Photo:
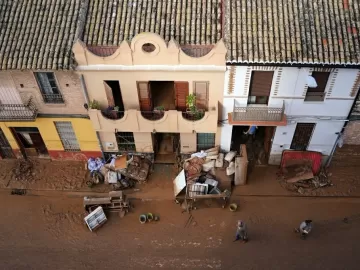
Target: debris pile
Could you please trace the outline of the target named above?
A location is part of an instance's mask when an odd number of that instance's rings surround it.
[[[288,190],[302,194],[305,194],[314,190],[320,188],[328,186],[332,186],[331,180],[329,178],[326,172],[323,170],[317,175],[313,175],[312,169],[310,165],[295,165],[283,169],[282,173],[279,173],[278,178],[281,185]]]
[[[230,196],[230,191],[226,189],[220,190],[221,179],[217,178],[217,173],[222,172],[228,176],[234,174],[234,170],[228,170],[237,152],[231,152],[226,154],[222,153],[219,153],[219,147],[215,147],[210,149],[192,154],[190,158],[184,160],[183,166],[183,170],[174,181],[176,190],[180,191],[184,186],[187,199],[214,198],[220,198],[224,200],[225,203]],[[231,187],[231,182],[229,180],[230,185]]]
[[[21,159],[17,161],[17,163],[15,167],[12,171],[14,179],[18,181],[22,181],[31,182],[35,181],[34,163],[35,162],[29,159]]]

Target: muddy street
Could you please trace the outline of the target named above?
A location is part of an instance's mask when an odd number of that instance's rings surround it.
[[[82,208],[82,198],[30,196],[12,196],[2,192],[0,199],[0,208],[2,215],[0,222],[0,258],[2,269],[129,269],[292,269],[358,269],[359,259],[357,255],[360,245],[356,239],[360,239],[360,218],[359,213],[360,199],[296,198],[282,198],[250,197],[238,200],[239,210],[233,213],[226,209],[217,208],[216,203],[210,203],[193,212],[193,221],[185,227],[188,217],[188,213],[181,213],[180,207],[170,200],[146,201],[134,200],[135,209],[122,219],[115,214],[108,215],[109,221],[95,233],[91,233],[83,223],[84,212]],[[304,242],[292,230],[300,221],[309,217],[315,221],[313,234]],[[248,223],[250,241],[246,244],[234,241],[235,225],[238,218]],[[150,212],[160,215],[160,222],[141,225],[138,220],[139,214]],[[346,216],[350,216],[348,224],[341,221]]]

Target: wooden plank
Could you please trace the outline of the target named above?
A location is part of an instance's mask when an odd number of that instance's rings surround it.
[[[314,178],[314,176],[312,172],[310,170],[309,172],[305,172],[302,174],[291,178],[286,180],[287,183],[295,183],[299,181],[306,180]]]

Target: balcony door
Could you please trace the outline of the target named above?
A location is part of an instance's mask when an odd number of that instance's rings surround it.
[[[268,103],[271,89],[274,72],[272,71],[252,71],[251,80],[248,99],[248,104],[260,104],[267,105]]]

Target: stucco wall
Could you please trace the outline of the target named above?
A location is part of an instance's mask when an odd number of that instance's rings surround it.
[[[89,119],[73,118],[38,118],[33,122],[0,122],[0,126],[9,142],[9,143],[14,150],[21,148],[18,145],[9,128],[14,127],[37,127],[41,135],[48,150],[59,151],[63,151],[64,149],[54,123],[56,121],[70,121],[79,144],[81,151],[100,151],[95,131],[93,130],[91,121]]]
[[[83,105],[85,102],[81,88],[79,77],[75,72],[67,71],[58,71],[54,72],[58,87],[64,99],[64,104],[52,104],[44,103],[41,93],[33,72],[29,71],[4,71],[12,81],[11,84],[20,95],[23,101],[27,101],[31,96],[36,106],[39,113],[48,114],[88,114]],[[0,81],[0,84],[5,83]]]

